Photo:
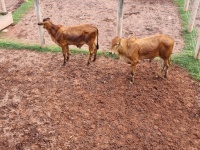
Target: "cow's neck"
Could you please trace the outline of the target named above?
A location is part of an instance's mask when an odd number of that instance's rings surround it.
[[[119,54],[125,55],[124,54],[126,55],[127,53],[127,40],[125,39],[121,39],[120,46],[121,44],[121,49],[119,50]]]
[[[60,27],[60,25],[54,25],[52,22],[51,26],[52,24],[51,29],[48,30],[48,32],[51,36],[55,37],[56,34]]]

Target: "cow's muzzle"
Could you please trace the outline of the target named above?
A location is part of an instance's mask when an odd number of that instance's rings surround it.
[[[43,25],[43,23],[41,22],[39,22],[38,25]]]
[[[112,55],[114,55],[115,54],[113,50],[109,50],[109,54]]]
[[[113,51],[109,51],[109,53],[108,51],[109,57],[113,57],[114,56],[114,52]]]

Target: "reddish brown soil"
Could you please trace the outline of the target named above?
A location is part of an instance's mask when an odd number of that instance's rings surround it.
[[[8,12],[13,12],[26,0],[4,0],[5,2],[6,8]],[[2,7],[0,3],[0,9]]]
[[[86,64],[88,56],[84,55],[71,55],[70,60],[64,68],[62,65],[63,58],[61,53],[40,53],[31,51],[1,50],[0,50],[0,150],[17,149],[72,149],[86,150],[103,149],[109,150],[119,149],[123,150],[138,149],[200,149],[200,107],[200,88],[197,82],[193,81],[184,70],[174,65],[172,65],[169,71],[169,80],[155,78],[155,72],[159,70],[159,61],[150,62],[140,62],[138,66],[134,85],[129,83],[129,77],[130,69],[128,65],[116,59],[106,58],[102,56],[98,58],[96,62],[87,67]]]

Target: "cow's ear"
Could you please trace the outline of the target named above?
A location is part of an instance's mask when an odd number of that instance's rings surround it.
[[[117,46],[121,43],[117,42],[116,45]]]
[[[50,18],[45,18],[44,17],[43,22],[50,20]]]

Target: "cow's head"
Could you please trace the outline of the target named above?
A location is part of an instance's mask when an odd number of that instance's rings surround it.
[[[116,36],[116,37],[113,38],[110,51],[111,54],[117,54],[120,52],[118,52],[120,48],[122,48],[121,42],[121,38],[120,38]]]
[[[43,22],[39,22],[38,25],[41,25],[39,26],[43,25],[43,28],[48,29],[50,29],[52,25],[50,18],[45,18],[44,20],[43,18]]]

